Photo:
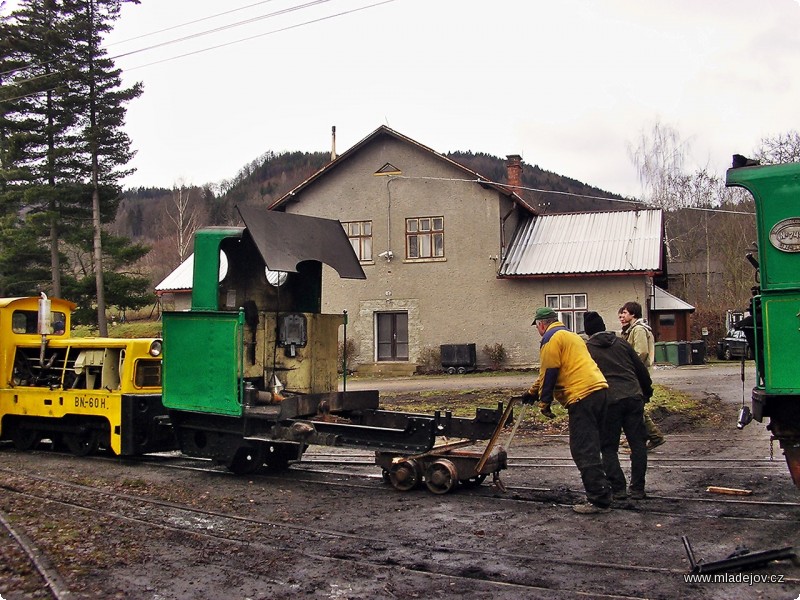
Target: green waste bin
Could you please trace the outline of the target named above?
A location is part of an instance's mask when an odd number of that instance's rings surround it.
[[[678,342],[665,342],[664,345],[666,357],[666,362],[671,364],[677,366],[679,365]]]
[[[666,347],[666,342],[655,342],[654,361],[656,363],[664,363],[668,362]]]

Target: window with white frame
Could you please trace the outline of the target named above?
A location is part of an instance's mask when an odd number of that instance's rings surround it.
[[[444,258],[444,219],[440,216],[435,217],[406,218],[406,259],[421,259]]]
[[[353,222],[343,222],[342,225],[357,256],[361,262],[373,261],[372,250],[372,221],[355,221]]]
[[[584,316],[588,309],[587,294],[560,294],[546,295],[545,303],[547,307],[551,308],[557,312],[559,319],[568,329],[577,333],[582,333],[584,330]]]

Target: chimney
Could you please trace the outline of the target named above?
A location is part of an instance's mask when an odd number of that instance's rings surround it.
[[[331,161],[335,160],[336,158],[336,127],[332,125],[332,138],[331,157]]]
[[[522,179],[522,171],[521,156],[514,154],[507,156],[507,174],[508,184],[511,191],[521,195]]]

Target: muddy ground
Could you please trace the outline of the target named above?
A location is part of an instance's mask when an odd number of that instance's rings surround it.
[[[763,424],[754,422],[741,431],[734,427],[743,387],[736,364],[656,370],[655,381],[701,398],[715,416],[702,423],[661,414],[660,424],[669,441],[651,453],[647,500],[621,503],[607,515],[585,516],[572,513],[571,504],[582,500],[580,476],[569,458],[566,437],[537,426],[539,419],[529,414],[522,433],[512,442],[510,468],[502,473],[505,493],[486,482],[479,487],[436,496],[423,488],[403,493],[381,482],[379,468],[337,465],[328,448],[313,448],[306,457],[326,459],[317,465],[304,462],[280,476],[266,473],[246,478],[196,469],[187,463],[168,470],[163,463],[77,458],[44,450],[22,454],[7,446],[0,447],[0,511],[11,527],[39,551],[40,561],[51,567],[60,597],[157,599],[402,598],[516,599],[521,598],[736,598],[795,599],[800,595],[800,568],[787,559],[748,569],[722,583],[687,583],[683,576],[691,570],[682,537],[689,539],[698,560],[717,561],[734,553],[800,546],[800,494],[792,484],[778,446],[772,444]],[[8,534],[0,538],[0,595],[4,600],[52,597],[50,591]],[[441,378],[438,383],[417,379],[348,383],[352,386],[379,387],[397,401],[434,386],[481,390],[499,388],[512,393],[527,386],[527,375],[504,378]],[[732,497],[706,492],[709,485],[750,490],[749,497]],[[753,574],[783,581],[770,583],[742,581]],[[186,515],[175,507],[191,507],[205,512]],[[162,516],[143,499],[159,500]],[[744,388],[753,386],[749,367]]]

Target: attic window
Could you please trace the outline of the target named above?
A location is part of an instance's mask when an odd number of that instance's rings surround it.
[[[387,162],[379,169],[373,174],[376,176],[393,176],[399,175],[402,173],[400,169]]]

